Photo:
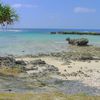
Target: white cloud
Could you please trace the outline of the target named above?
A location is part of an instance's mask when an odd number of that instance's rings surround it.
[[[96,9],[87,8],[83,7],[76,7],[75,9],[74,7],[74,12],[77,13],[95,13],[96,11]]]
[[[38,5],[25,4],[13,4],[12,7],[17,8],[38,8]]]

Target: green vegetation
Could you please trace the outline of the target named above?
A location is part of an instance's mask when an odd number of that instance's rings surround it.
[[[23,72],[24,72],[23,69],[17,66],[15,67],[1,67],[0,69],[0,73],[1,75],[12,76],[16,76]]]
[[[84,94],[74,95],[67,95],[60,93],[42,93],[36,94],[28,93],[24,94],[18,93],[1,93],[0,96],[0,100],[100,100],[100,97],[98,96],[88,96]]]
[[[12,24],[16,21],[18,21],[18,15],[17,15],[15,10],[8,5],[6,3],[5,5],[0,2],[0,23],[3,29],[4,29],[5,26],[7,29],[7,25],[11,25]]]

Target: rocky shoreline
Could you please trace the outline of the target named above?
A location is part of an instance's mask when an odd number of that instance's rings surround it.
[[[15,56],[0,57],[0,83],[1,81],[0,88],[0,92],[37,92],[35,93],[44,92],[57,91],[69,94],[72,94],[85,93],[89,95],[99,95],[100,93],[100,87],[99,83],[100,79],[99,80],[100,72],[100,65],[99,67],[100,61],[100,48],[98,47],[88,46],[85,47],[69,46],[69,51],[65,52],[53,53],[49,54],[29,55],[23,56],[19,56],[13,57]],[[91,83],[87,81],[92,81],[93,83],[89,84]]]

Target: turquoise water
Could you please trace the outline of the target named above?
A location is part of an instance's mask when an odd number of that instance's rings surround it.
[[[50,34],[50,32],[55,31],[66,31],[62,29],[63,30],[55,29],[56,30],[52,29],[32,29],[34,30],[30,29],[21,29],[19,30],[11,30],[4,32],[0,31],[0,54],[3,55],[11,55],[9,54],[18,55],[34,54],[45,53],[49,53],[53,52],[66,51],[67,49],[68,44],[66,44],[68,43],[64,40],[69,37],[72,38],[88,38],[90,42],[90,44],[91,44],[95,45],[100,46],[100,36],[81,35],[62,35],[58,34],[54,35]],[[85,30],[83,31],[88,31],[86,30]],[[98,32],[100,31],[98,30],[97,30]]]

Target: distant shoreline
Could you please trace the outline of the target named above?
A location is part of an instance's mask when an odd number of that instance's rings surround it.
[[[96,33],[100,33],[100,29],[72,29],[58,28],[8,28],[7,31],[8,31],[12,30],[11,31],[17,30],[27,32],[25,31],[36,32],[42,32],[40,31],[45,32],[49,32],[47,33],[54,32],[83,32]],[[1,27],[0,29],[0,33],[2,31]]]
[[[80,35],[100,35],[100,32],[80,32],[70,31],[72,32],[68,31],[70,32],[50,32],[50,34],[65,34],[63,35],[67,34]]]

